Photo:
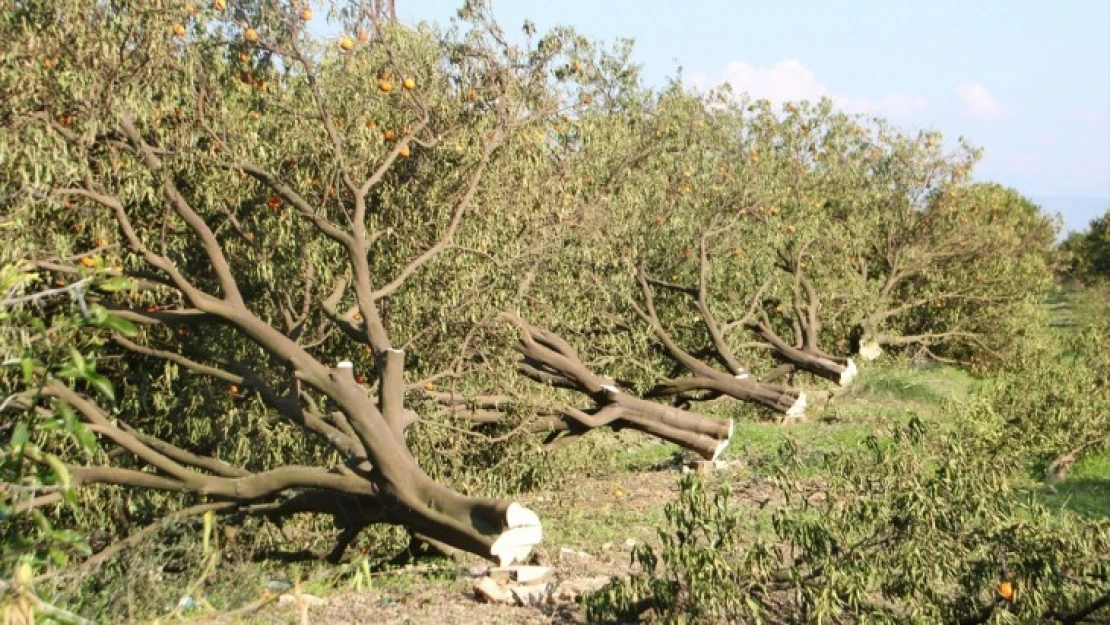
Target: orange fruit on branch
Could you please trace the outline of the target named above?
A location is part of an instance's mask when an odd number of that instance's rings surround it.
[[[276,194],[272,194],[267,200],[267,204],[271,210],[276,210],[280,208],[281,204],[281,200],[280,196]]]
[[[411,91],[415,88],[416,84],[414,78],[408,77],[410,78],[405,78],[402,84],[405,90]]]
[[[393,86],[391,82],[387,79],[380,79],[378,83],[379,90],[385,93],[389,93],[393,90]]]
[[[354,41],[348,36],[343,36],[340,41],[339,44],[340,49],[345,52],[348,52],[352,50],[354,46]]]
[[[95,267],[96,263],[95,259],[91,257],[84,257],[79,260],[81,265],[90,268]]]
[[[255,43],[259,41],[260,37],[258,33],[255,29],[248,27],[244,32],[244,37],[248,42]]]
[[[313,17],[313,13],[311,9],[306,7],[302,10],[300,14],[300,18],[304,21],[310,21]]]
[[[383,136],[386,141],[393,141],[396,139],[396,135],[395,131],[391,129],[388,129],[383,132]]]
[[[181,38],[185,36],[186,30],[184,26],[180,24],[176,24],[173,28],[173,35],[176,37]]]
[[[226,0],[214,0],[213,4],[213,8],[218,11],[224,11],[226,8]]]
[[[399,156],[403,158],[407,158],[411,156],[411,149],[406,145],[401,148],[399,152]]]
[[[1007,601],[1013,601],[1014,595],[1014,588],[1012,582],[1004,580],[998,585],[998,592],[1001,597]]]

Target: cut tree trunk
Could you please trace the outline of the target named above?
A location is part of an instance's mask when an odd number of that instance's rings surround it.
[[[517,502],[466,496],[434,481],[427,475],[410,452],[404,440],[404,427],[411,419],[401,405],[403,394],[403,351],[389,349],[379,358],[380,394],[377,407],[373,399],[354,379],[349,368],[339,367],[324,381],[309,381],[316,386],[326,386],[329,396],[345,415],[365,450],[369,466],[360,473],[374,485],[385,521],[402,525],[415,534],[500,562],[503,566],[524,560],[542,539],[542,528],[537,515]]]
[[[610,427],[614,429],[629,428],[644,432],[693,451],[707,459],[717,459],[727,446],[733,433],[733,422],[718,420],[655,402],[623,392],[610,381],[595,374],[581,361],[576,352],[567,342],[549,331],[530,325],[514,316],[505,315],[520,328],[521,338],[515,348],[524,356],[518,366],[520,373],[538,382],[576,391],[589,396],[595,405],[587,410],[568,408],[559,411],[560,417],[566,422],[569,433],[578,434],[595,428]]]
[[[793,417],[803,416],[807,405],[806,393],[798,389],[756,380],[746,372],[733,375],[718,371],[705,364],[704,368],[699,367],[694,375],[671,380],[652,389],[649,393],[648,397],[660,397],[682,395],[698,391],[708,391],[712,397],[726,396],[762,407],[783,415]]]
[[[795,369],[805,371],[836,383],[841,387],[846,386],[854,379],[858,372],[855,362],[850,358],[835,356],[826,353],[812,345],[792,346],[787,343],[767,324],[750,324],[750,329],[762,339],[773,347],[775,356]]]

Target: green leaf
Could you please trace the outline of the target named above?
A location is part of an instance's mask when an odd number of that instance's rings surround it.
[[[83,377],[83,373],[75,367],[70,365],[59,370],[56,374],[59,377],[65,379],[73,379]]]
[[[56,456],[52,454],[46,454],[44,459],[53,471],[60,486],[67,490],[70,488],[71,480],[70,472],[63,462]]]
[[[99,392],[111,401],[114,402],[116,398],[112,384],[106,376],[89,371],[85,377],[89,383],[95,387]]]
[[[71,359],[73,368],[77,371],[78,375],[77,377],[82,377],[86,374],[87,368],[87,363],[83,355],[75,348],[71,348],[70,351]]]
[[[114,277],[101,282],[99,286],[103,291],[114,292],[125,290],[129,290],[133,288],[134,284],[130,279],[122,277]]]
[[[129,337],[135,337],[138,333],[137,327],[131,321],[112,315],[107,315],[97,326],[112,330]]]
[[[24,357],[20,359],[20,364],[22,371],[24,383],[29,384],[33,381],[33,376],[37,363],[32,357]]]
[[[12,434],[10,443],[14,448],[22,445],[29,440],[29,430],[27,424],[21,421],[22,422],[17,423]]]

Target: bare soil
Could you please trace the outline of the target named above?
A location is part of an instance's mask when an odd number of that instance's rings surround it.
[[[658,542],[657,529],[662,524],[664,507],[677,498],[680,472],[673,467],[660,470],[579,482],[564,491],[533,493],[519,499],[544,518],[547,535],[540,554],[541,561],[552,567],[556,582],[601,577],[627,576],[631,570],[631,552],[636,544]],[[540,608],[480,603],[472,589],[486,562],[469,558],[431,577],[414,568],[362,592],[344,592],[323,597],[318,604],[301,608],[289,605],[273,606],[252,616],[251,623],[395,624],[442,625],[480,623],[484,624],[585,623],[582,607],[574,603]],[[771,496],[771,488],[752,485],[733,495],[734,504],[760,506]],[[733,468],[718,473],[733,473]]]

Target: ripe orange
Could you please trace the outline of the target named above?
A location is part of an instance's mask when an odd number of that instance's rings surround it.
[[[403,158],[407,158],[411,156],[411,149],[406,145],[401,148],[399,152],[399,156]]]
[[[239,56],[239,58],[240,62],[245,63],[249,62],[251,57],[249,53],[245,52],[241,52]]]
[[[372,120],[370,120],[366,122],[366,128],[372,130],[376,128],[376,122]]]
[[[279,209],[281,205],[281,198],[277,194],[273,194],[267,199],[267,204],[270,209],[275,211]]]
[[[96,247],[103,247],[109,244],[106,239],[100,238],[99,237],[94,239],[93,244]]]
[[[226,8],[226,0],[214,0],[213,5],[214,9],[218,11],[224,11]]]
[[[184,26],[180,24],[176,24],[173,28],[173,35],[176,37],[181,38],[185,36],[186,30]]]
[[[300,14],[300,18],[304,21],[310,21],[313,17],[313,11],[309,8],[304,8]]]
[[[999,584],[998,591],[1001,597],[1008,601],[1012,601],[1014,596],[1014,588],[1012,582],[1004,580]]]
[[[473,89],[469,89],[467,93],[466,97],[468,101],[473,102],[477,100],[477,92]]]
[[[95,259],[91,257],[84,257],[79,260],[81,265],[90,268],[95,267],[96,263]]]
[[[348,52],[352,50],[354,46],[354,41],[348,36],[343,36],[340,41],[339,46],[344,52]]]
[[[366,381],[365,375],[359,374],[355,376],[355,381],[359,384],[364,384]]]
[[[393,89],[392,83],[386,79],[380,79],[378,83],[378,87],[382,92],[387,93],[391,92]]]
[[[405,78],[402,84],[405,90],[411,91],[411,90],[415,89],[416,84],[414,79],[410,77],[411,78]]]
[[[254,43],[258,42],[260,38],[258,33],[255,29],[248,27],[244,33],[244,38],[249,42]]]
[[[383,132],[383,136],[386,141],[394,141],[396,138],[396,133],[392,129],[388,129]]]
[[[425,390],[430,391],[434,391],[435,387],[433,383],[427,383],[425,386]]]
[[[228,386],[228,392],[233,395],[238,395],[240,391],[239,387],[234,384],[232,384]]]

